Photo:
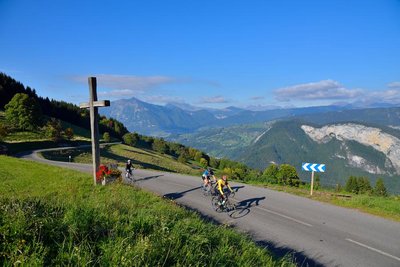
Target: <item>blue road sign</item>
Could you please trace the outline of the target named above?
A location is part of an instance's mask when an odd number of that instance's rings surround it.
[[[302,170],[307,171],[321,172],[325,172],[325,164],[308,163],[303,163],[302,166]]]

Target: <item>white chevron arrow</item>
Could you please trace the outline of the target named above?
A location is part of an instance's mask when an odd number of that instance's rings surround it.
[[[308,165],[309,167],[310,163],[303,163],[303,164],[302,166],[303,170],[307,171],[311,171],[308,169]]]
[[[316,171],[318,170],[315,168],[318,164],[312,164],[310,167],[311,170],[315,172]]]
[[[325,164],[320,164],[317,169],[321,172],[325,172]]]

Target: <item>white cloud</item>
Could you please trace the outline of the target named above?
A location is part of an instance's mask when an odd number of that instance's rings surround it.
[[[211,104],[215,104],[228,103],[229,101],[225,98],[222,96],[214,96],[212,97],[206,97],[202,98],[201,104],[202,103]]]
[[[363,94],[363,90],[359,89],[348,89],[342,86],[339,82],[332,80],[321,80],[323,81],[302,84],[281,88],[274,91],[276,99],[280,101],[303,100],[327,100],[348,99],[352,99],[360,96]]]
[[[178,83],[182,82],[177,79],[171,77],[165,76],[143,76],[121,75],[114,75],[100,74],[95,76],[97,79],[97,83],[100,90],[99,95],[103,96],[114,97],[127,97],[132,96],[138,93],[153,89],[159,86],[166,84]],[[82,83],[87,83],[87,77],[80,76],[76,76],[72,78],[75,81]],[[100,91],[104,89],[112,89],[109,91]]]
[[[387,85],[389,88],[396,88],[400,89],[400,82],[392,82]]]
[[[374,91],[370,93],[365,97],[365,101],[370,103],[377,102],[382,102],[392,104],[400,104],[400,88],[398,89],[391,89],[383,91]]]
[[[168,96],[158,95],[155,95],[151,96],[147,96],[143,97],[143,100],[150,103],[158,103],[162,104],[171,103],[184,103],[184,102],[183,98],[179,97]]]
[[[254,96],[249,98],[254,101],[266,99],[265,98],[264,96]]]

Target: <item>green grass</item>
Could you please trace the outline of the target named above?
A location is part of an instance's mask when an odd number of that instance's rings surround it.
[[[91,265],[116,266],[294,266],[288,261],[274,258],[265,250],[256,246],[249,238],[243,236],[224,226],[219,226],[205,222],[195,213],[182,209],[169,200],[164,200],[148,192],[141,191],[136,188],[117,183],[106,186],[93,186],[89,175],[70,170],[12,158],[0,155],[0,265],[7,266],[22,264],[26,266],[49,265],[67,265],[74,266]]]
[[[120,145],[107,146],[101,149],[101,162],[106,164],[109,163],[115,163],[120,165],[124,165],[127,159],[131,159],[135,168],[148,169],[163,171],[174,172],[195,175],[201,175],[201,170],[199,166],[188,164],[179,163],[174,157],[168,155],[160,154],[151,150],[146,150],[132,147],[120,144]],[[85,163],[92,163],[91,148],[86,148],[84,149],[78,149],[58,151],[50,151],[42,153],[43,157],[47,159],[63,161],[68,161],[68,156],[70,156],[74,162]]]
[[[299,187],[299,188],[273,184],[267,184],[254,181],[248,183],[269,188],[274,190],[281,191],[300,196],[324,202],[343,207],[355,209],[360,211],[378,216],[400,222],[400,196],[381,197],[368,195],[360,195],[340,192],[338,193],[331,189],[327,189],[323,188],[318,190],[313,190],[313,196],[310,196],[310,186],[306,185]]]

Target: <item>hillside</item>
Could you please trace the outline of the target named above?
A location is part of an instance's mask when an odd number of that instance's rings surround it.
[[[400,147],[398,142],[400,134],[398,130],[385,127],[389,132],[372,125],[350,124],[336,124],[327,128],[311,123],[298,120],[286,120],[267,123],[263,125],[243,126],[237,126],[220,129],[219,135],[209,131],[200,132],[195,135],[187,135],[176,140],[185,143],[193,143],[196,148],[203,149],[210,152],[213,156],[226,156],[234,160],[240,161],[252,167],[262,170],[273,162],[278,164],[287,163],[296,167],[302,180],[309,181],[310,173],[301,170],[302,162],[321,163],[326,164],[327,172],[320,175],[322,184],[334,186],[338,183],[343,185],[350,175],[363,176],[369,177],[373,184],[378,177],[382,177],[391,192],[400,193],[400,185],[399,166],[400,158],[398,154]],[[323,134],[318,134],[321,129],[325,129]],[[253,139],[245,141],[250,135]],[[314,136],[318,135],[318,139]]]
[[[290,262],[274,260],[267,250],[256,246],[250,239],[225,227],[204,222],[196,213],[185,210],[171,202],[139,189],[121,184],[93,187],[90,176],[79,172],[18,159],[0,156],[0,230],[0,265],[5,266],[17,265],[36,266],[76,266],[89,265],[112,266],[211,266],[219,265],[234,266],[292,266]]]

